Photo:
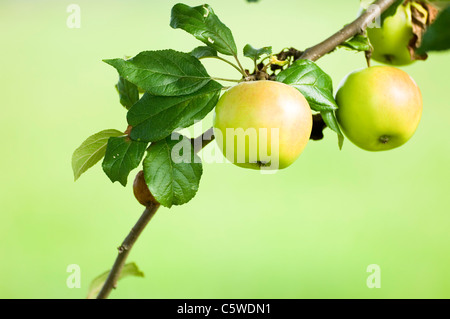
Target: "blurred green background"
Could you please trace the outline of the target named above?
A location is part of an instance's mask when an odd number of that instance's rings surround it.
[[[359,149],[346,140],[342,151],[338,151],[336,135],[327,129],[324,141],[310,142],[298,161],[288,169],[273,175],[265,175],[228,164],[205,164],[199,193],[189,204],[171,209],[161,208],[134,248],[129,259],[137,263],[147,277],[124,279],[112,294],[112,298],[450,298],[450,195],[450,143],[448,139],[450,105],[448,96],[450,63],[449,54],[432,54],[426,63],[420,62],[404,68],[416,81],[422,90],[424,105],[422,121],[414,137],[403,147],[388,152],[370,153]],[[131,173],[127,188],[111,183],[98,164],[74,183],[71,166],[71,153],[89,135],[108,128],[126,129],[125,111],[120,105],[114,87],[118,73],[100,59],[135,55],[144,50],[171,48],[187,52],[201,44],[186,32],[169,28],[170,9],[177,1],[136,0],[106,1],[35,1],[1,0],[0,5],[0,26],[2,37],[0,66],[2,106],[0,121],[2,140],[0,192],[0,298],[85,298],[90,280],[112,266],[119,245],[143,210],[132,195],[131,182],[136,171]],[[330,1],[264,0],[254,5],[242,0],[209,0],[216,13],[231,28],[240,49],[247,43],[257,46],[272,45],[277,52],[288,45],[303,49],[322,40],[353,19],[358,11],[358,1]],[[341,49],[317,62],[331,76],[335,87],[348,72],[366,65],[363,55]],[[81,29],[71,29],[66,26],[67,6],[72,2],[81,6]],[[206,61],[209,74],[225,77],[239,76],[234,69],[217,61]],[[68,264],[78,264],[81,268],[81,289],[69,289],[66,285]],[[381,268],[381,289],[368,289],[366,266],[377,263]],[[184,1],[191,5],[202,4],[197,1]],[[211,125],[210,115],[203,128]]]

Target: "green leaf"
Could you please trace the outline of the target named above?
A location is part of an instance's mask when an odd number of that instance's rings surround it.
[[[431,51],[441,51],[450,49],[450,7],[448,7],[439,13],[436,19],[428,28],[423,37],[421,45],[416,51],[419,55]]]
[[[153,142],[164,138],[172,133],[175,129],[189,127],[197,120],[203,119],[214,107],[217,103],[222,87],[219,83],[212,81],[198,91],[189,95],[173,97],[168,97],[154,96],[146,93],[129,111],[127,115],[128,124],[133,127],[130,134],[131,139],[139,141]]]
[[[450,6],[450,0],[429,0],[433,5],[434,6],[440,10],[444,9]]]
[[[327,74],[313,62],[309,60],[296,60],[289,68],[279,73],[277,77],[277,81],[293,86],[301,92],[308,101],[312,109],[316,111],[332,111],[337,109],[338,107],[334,99],[333,94],[332,81],[329,75]]]
[[[359,34],[341,44],[340,47],[343,47],[357,51],[368,51],[372,48],[371,47],[368,37],[364,35]]]
[[[244,56],[248,57],[255,61],[259,59],[263,54],[268,55],[272,54],[272,47],[270,46],[265,47],[261,48],[255,48],[249,44],[247,44],[244,48],[243,50]]]
[[[159,203],[169,208],[173,205],[181,205],[191,200],[195,195],[198,189],[200,180],[202,173],[202,166],[200,158],[196,155],[190,140],[184,136],[174,133],[173,135],[154,143],[148,148],[147,155],[143,163],[145,180],[151,192]]]
[[[212,9],[208,4],[192,7],[179,3],[172,8],[170,26],[175,29],[178,28],[182,29],[191,34],[199,40],[222,54],[236,56],[237,54],[237,50],[232,33],[226,25],[222,23]]]
[[[94,299],[98,294],[102,288],[111,270],[108,270],[97,277],[92,281],[89,287],[88,296],[87,294],[87,299]],[[124,265],[122,270],[118,278],[120,280],[126,277],[132,276],[139,277],[144,277],[144,273],[140,270],[136,264],[132,262],[133,263],[128,263]]]
[[[117,84],[115,86],[119,94],[120,100],[120,102],[127,110],[131,108],[139,99],[139,91],[137,86],[123,78],[124,77],[119,76],[119,80]]]
[[[341,150],[343,145],[344,140],[344,136],[340,128],[336,118],[335,115],[334,111],[322,111],[321,114],[324,121],[327,126],[332,130],[337,133],[338,137],[338,145]]]
[[[218,55],[216,50],[207,46],[199,46],[191,51],[190,54],[199,59],[201,58],[208,57],[215,57]]]
[[[111,129],[107,129],[109,130],[104,130],[93,135],[86,139],[74,152],[72,156],[72,167],[75,181],[88,169],[93,166],[103,158],[105,154],[107,144],[110,137],[117,137],[125,134],[117,130]]]
[[[139,165],[147,147],[148,143],[144,142],[133,141],[127,135],[122,137],[111,137],[108,141],[105,157],[102,165],[105,172],[112,182],[118,181],[125,187],[127,183],[127,178],[130,172]]]
[[[211,79],[206,70],[199,60],[190,54],[171,50],[162,50],[160,51],[145,51],[128,60],[118,59],[103,60],[107,63],[116,68],[122,77],[153,95],[168,96],[173,96],[189,94],[198,90],[207,84]]]
[[[309,60],[297,60],[287,69],[281,72],[277,77],[277,81],[279,81],[297,88],[304,96],[308,101],[312,109],[321,113],[324,121],[328,127],[337,133],[338,137],[338,142],[339,148],[342,148],[344,138],[337,121],[334,112],[338,107],[333,96],[332,80],[329,75],[322,70],[313,62]]]

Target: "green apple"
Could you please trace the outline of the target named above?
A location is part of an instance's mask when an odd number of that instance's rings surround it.
[[[375,66],[350,73],[341,83],[336,95],[336,101],[339,107],[336,113],[337,119],[343,131],[350,141],[361,148],[370,151],[380,151],[392,149],[400,146],[410,139],[418,126],[422,112],[422,99],[420,90],[414,81],[405,71],[389,66]]]
[[[306,99],[298,90],[288,85],[279,82],[263,80],[261,81],[243,82],[226,91],[219,100],[215,109],[214,124],[214,134],[219,147],[227,159],[238,166],[246,168],[275,170],[287,167],[293,163],[300,155],[309,140],[312,128],[312,112]]]
[[[414,36],[412,26],[409,7],[403,5],[399,5],[396,12],[393,16],[387,17],[384,21],[382,27],[378,27],[368,28],[367,31],[368,36],[373,48],[372,58],[377,61],[385,64],[396,65],[408,65],[415,61],[411,56],[408,46],[411,40]]]

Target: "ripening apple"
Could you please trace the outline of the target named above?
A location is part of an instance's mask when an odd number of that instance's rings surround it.
[[[215,109],[214,124],[214,134],[219,147],[227,159],[238,166],[246,168],[275,170],[287,167],[293,163],[300,155],[309,140],[312,128],[312,112],[306,99],[298,90],[288,85],[273,81],[264,80],[260,81],[243,82],[226,91],[219,100]]]
[[[336,101],[339,107],[336,113],[337,119],[343,131],[350,141],[361,148],[370,151],[380,151],[392,149],[401,146],[411,138],[419,123],[422,112],[422,99],[420,90],[414,81],[405,71],[389,66],[375,66],[350,73],[341,83],[336,95]]]
[[[411,56],[408,46],[411,40],[414,36],[412,26],[410,14],[408,16],[408,7],[403,5],[399,5],[395,14],[386,18],[383,23],[382,27],[367,28],[367,34],[373,47],[372,58],[377,61],[385,64],[394,65],[407,65],[412,63],[415,61]]]

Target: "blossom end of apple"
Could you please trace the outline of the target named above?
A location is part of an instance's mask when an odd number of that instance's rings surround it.
[[[382,135],[379,139],[379,141],[383,144],[387,144],[389,142],[390,138],[388,135]]]

